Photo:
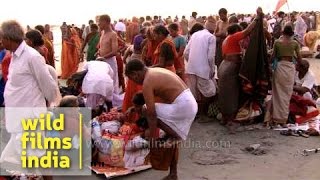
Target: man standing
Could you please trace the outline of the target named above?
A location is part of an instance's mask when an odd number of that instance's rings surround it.
[[[113,79],[114,87],[114,92],[115,94],[119,94],[119,89],[118,70],[116,58],[116,57],[118,49],[118,43],[117,34],[112,30],[111,25],[111,19],[109,15],[101,15],[100,17],[99,15],[99,20],[98,27],[99,25],[101,31],[101,35],[99,44],[100,48],[98,52],[99,52],[98,59],[100,59],[108,63],[111,67],[114,73],[112,79]]]
[[[89,25],[85,27],[83,32],[82,34],[82,38],[84,41],[86,37],[91,31],[91,25],[95,23],[94,22],[93,20],[89,20],[89,23],[88,21]]]
[[[197,17],[197,12],[192,12],[192,15],[189,20],[188,24],[189,32],[193,26],[197,21],[196,19]]]
[[[191,92],[183,81],[174,73],[162,68],[147,68],[141,60],[133,60],[128,62],[126,66],[125,73],[129,79],[143,86],[143,95],[146,103],[148,124],[150,132],[149,137],[151,142],[154,142],[157,133],[156,132],[157,126],[168,134],[172,138],[179,140],[186,140],[192,123],[194,120],[197,110],[197,104]],[[172,159],[170,165],[170,173],[167,179],[177,179],[177,159]],[[151,145],[151,163],[153,155],[153,149],[158,149]],[[161,98],[162,103],[156,103],[156,98]],[[168,154],[164,154],[164,156],[169,156]],[[160,157],[165,159],[167,157]]]
[[[20,165],[21,163],[21,141],[16,141],[22,137],[23,130],[21,126],[21,119],[26,117],[31,118],[39,117],[40,113],[45,113],[47,105],[48,104],[54,101],[57,95],[57,84],[50,74],[47,66],[44,57],[41,55],[34,49],[28,46],[24,41],[24,34],[23,29],[19,23],[15,21],[7,21],[2,24],[0,30],[1,34],[0,39],[2,42],[4,47],[12,52],[12,58],[9,67],[9,74],[4,93],[6,117],[6,128],[9,133],[11,133],[11,137],[1,156],[0,161],[2,163],[10,163]],[[44,155],[45,151],[33,151],[28,149],[28,155],[34,155],[39,157]],[[14,107],[29,107],[34,108],[31,110],[15,110],[12,113]]]
[[[191,38],[185,49],[184,56],[188,62],[186,70],[187,78],[187,84],[198,103],[199,107],[200,115],[205,115],[208,109],[208,105],[210,100],[216,93],[216,83],[214,78],[215,66],[215,60],[216,40],[215,36],[210,33],[207,29],[203,29],[192,34]]]
[[[215,36],[217,37],[216,42],[216,51],[215,60],[215,64],[219,67],[223,59],[222,52],[222,44],[227,35],[227,29],[229,25],[229,24],[227,16],[227,11],[225,8],[221,8],[219,11],[219,15],[220,19],[217,23],[217,24],[215,32]]]
[[[185,39],[187,42],[188,30],[188,20],[184,17],[186,16],[182,16],[182,18],[180,22],[181,34]]]

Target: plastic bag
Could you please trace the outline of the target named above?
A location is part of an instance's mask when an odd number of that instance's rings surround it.
[[[124,156],[125,168],[130,168],[144,165],[145,163],[146,158],[150,151],[149,149],[138,149],[140,150],[132,151],[126,151]]]
[[[113,134],[118,134],[120,126],[120,122],[118,121],[109,121],[102,123],[101,128],[102,131],[103,129],[105,133],[106,132]]]

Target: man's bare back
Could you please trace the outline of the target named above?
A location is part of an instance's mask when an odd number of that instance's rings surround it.
[[[188,88],[184,82],[174,73],[168,70],[161,68],[149,68],[145,76],[145,78],[143,84],[143,92],[150,91],[148,92],[153,91],[153,95],[162,99],[164,103],[171,104],[184,90]],[[145,97],[146,100],[149,97]]]
[[[102,31],[100,41],[99,43],[100,45],[99,53],[100,57],[105,57],[110,53],[111,53],[113,48],[117,48],[117,35],[114,31],[106,32]]]

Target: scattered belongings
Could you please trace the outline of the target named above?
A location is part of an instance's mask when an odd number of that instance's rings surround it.
[[[264,148],[260,146],[262,145],[258,144],[253,144],[249,146],[244,149],[244,151],[248,152],[254,155],[262,155],[267,153],[267,150]]]
[[[307,149],[303,150],[302,155],[307,156],[311,154],[312,153],[316,153],[320,152],[320,148],[317,148],[313,149]]]
[[[289,130],[284,130],[280,131],[281,136],[282,135],[289,136],[294,136],[298,137],[301,136],[307,138],[310,136],[306,133],[306,131],[300,129],[298,130],[287,129]]]

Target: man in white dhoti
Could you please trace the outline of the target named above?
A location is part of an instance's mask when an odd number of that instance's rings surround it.
[[[87,95],[86,107],[96,108],[99,104],[99,102],[112,102],[113,96],[113,91],[114,89],[113,82],[112,78],[114,74],[112,69],[110,65],[107,63],[103,61],[91,61],[87,63],[86,63],[83,69],[88,70],[88,71],[85,76],[82,85],[82,92]]]
[[[192,34],[189,43],[188,43],[184,52],[184,56],[188,63],[186,69],[187,80],[187,84],[198,103],[199,109],[199,115],[203,116],[207,115],[209,105],[213,98],[216,93],[216,82],[214,77],[215,69],[215,59],[216,43],[216,39],[214,35],[210,33],[207,29],[203,29]],[[214,119],[200,119],[199,122],[207,122]]]
[[[150,133],[149,137],[152,143],[154,142],[156,135],[156,130],[157,126],[173,138],[178,139],[186,140],[192,123],[196,115],[198,109],[196,100],[187,86],[176,74],[168,70],[161,68],[147,68],[141,60],[132,60],[127,63],[125,71],[126,76],[133,81],[143,86],[143,94],[145,99],[147,110],[147,116]],[[173,162],[170,166],[170,172],[169,176],[174,180],[177,175],[177,161]],[[162,103],[156,101],[160,98]],[[151,150],[151,160],[153,156]],[[159,148],[155,148],[157,152]]]
[[[50,74],[47,66],[44,57],[41,55],[34,49],[28,46],[24,41],[24,34],[23,29],[19,23],[15,21],[7,21],[2,24],[0,30],[0,38],[5,48],[12,52],[12,57],[9,69],[8,81],[7,81],[4,94],[6,118],[6,128],[9,133],[11,133],[11,137],[1,155],[0,163],[7,166],[9,164],[21,167],[21,156],[22,150],[21,139],[23,132],[21,122],[23,118],[38,118],[41,113],[45,113],[47,110],[47,103],[51,103],[56,99],[58,86],[57,83]],[[34,150],[27,148],[27,154],[39,157],[43,156],[46,150]]]
[[[101,31],[101,33],[99,45],[98,58],[96,59],[102,60],[106,62],[110,65],[112,69],[114,74],[112,80],[113,78],[114,88],[114,92],[115,94],[119,94],[120,92],[118,74],[118,68],[116,59],[116,55],[118,51],[118,41],[116,32],[113,31],[111,27],[111,21],[110,16],[106,15],[102,15],[99,17],[99,21],[98,25]]]

